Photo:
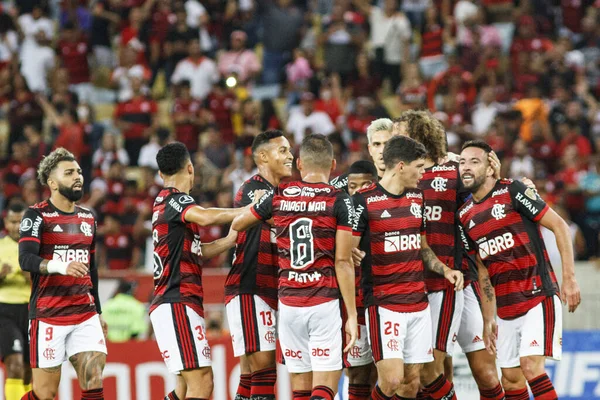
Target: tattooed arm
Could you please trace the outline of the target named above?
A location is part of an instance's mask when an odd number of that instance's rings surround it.
[[[457,271],[450,268],[443,264],[437,257],[428,244],[425,235],[421,235],[421,257],[424,263],[424,267],[434,272],[443,276],[455,286],[455,290],[459,291],[463,289],[464,281],[464,277],[461,271]]]
[[[486,348],[492,355],[496,352],[496,341],[498,333],[498,328],[496,322],[496,299],[495,292],[490,280],[489,273],[478,254],[476,260],[478,272],[478,282],[482,291],[481,302],[481,306],[484,322],[484,328],[483,337]]]

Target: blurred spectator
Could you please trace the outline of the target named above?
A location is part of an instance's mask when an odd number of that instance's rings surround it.
[[[478,136],[484,136],[494,121],[496,116],[500,109],[500,105],[495,100],[495,94],[491,86],[481,88],[480,97],[480,101],[475,106],[471,116],[471,119],[473,127],[473,133]]]
[[[93,6],[93,13],[90,32],[90,43],[94,53],[95,63],[100,66],[107,67],[113,67],[115,63],[115,58],[111,48],[111,38],[110,33],[111,27],[120,23],[121,21],[117,6],[121,0],[97,0]]]
[[[210,20],[210,17],[205,7],[198,0],[187,0],[185,3],[185,11],[187,16],[186,20],[188,27],[199,30],[199,34],[198,38],[201,51],[205,52],[209,52],[212,50],[213,46],[211,39],[208,32],[208,28]]]
[[[79,100],[84,101],[89,101],[91,97],[90,72],[88,57],[91,50],[87,38],[84,37],[80,31],[76,30],[75,25],[70,21],[62,28],[62,37],[57,46],[59,55],[62,63],[68,72],[69,82],[74,91],[78,94]]]
[[[24,128],[23,133],[29,147],[30,151],[30,157],[33,165],[38,165],[44,156],[50,152],[50,149],[48,145],[43,139],[40,131],[33,125],[25,125]]]
[[[206,127],[207,129],[203,135],[203,139],[204,143],[202,149],[205,157],[218,169],[222,170],[229,166],[231,161],[231,153],[228,147],[223,143],[223,139],[219,132],[214,125]]]
[[[299,44],[301,37],[303,25],[303,16],[300,10],[294,6],[291,0],[256,0],[258,7],[258,11],[262,19],[263,35],[263,67],[262,82],[265,84],[276,84],[282,82],[282,76],[281,72],[284,66],[292,60],[292,52]]]
[[[118,104],[116,108],[114,117],[116,126],[120,129],[125,141],[125,147],[132,165],[137,165],[142,146],[147,143],[156,124],[156,115],[158,111],[158,107],[155,101],[142,94],[142,81],[138,78],[134,78],[131,82],[131,86],[133,93],[133,97],[129,100]]]
[[[507,161],[502,164],[505,170],[502,176],[518,180],[522,179],[524,177],[535,177],[535,162],[529,153],[527,145],[522,139],[517,139],[512,146],[512,157],[507,159]]]
[[[138,162],[138,166],[143,167],[149,167],[155,170],[158,170],[158,165],[156,160],[156,156],[159,150],[168,143],[169,143],[171,135],[169,130],[164,127],[159,127],[152,135],[149,143],[145,144],[141,149],[139,156]]]
[[[235,163],[226,169],[223,174],[222,186],[231,186],[232,191],[231,193],[234,197],[240,187],[244,182],[257,173],[257,172],[252,153],[251,148],[247,148],[242,152],[237,152],[236,155]]]
[[[8,107],[8,118],[10,130],[9,147],[17,140],[23,137],[23,127],[29,124],[34,125],[37,129],[42,129],[43,111],[35,99],[22,75],[17,74],[13,76],[12,89],[13,87],[12,97]]]
[[[313,75],[313,70],[312,70],[309,62],[305,56],[304,51],[300,49],[295,49],[293,52],[293,61],[286,65],[286,71],[288,90],[288,107],[289,107],[297,103],[302,92],[308,89],[309,83],[309,79],[311,79]]]
[[[262,67],[254,51],[245,48],[245,44],[247,40],[247,33],[237,30],[231,33],[231,49],[220,54],[218,61],[218,68],[220,73],[223,78],[228,79],[232,78],[235,79],[235,84],[239,84],[244,85],[254,80],[261,71]],[[231,81],[231,86],[235,86],[233,81]]]
[[[108,326],[108,334],[107,339],[111,342],[120,343],[139,338],[145,335],[148,327],[146,316],[147,312],[146,307],[132,295],[137,285],[133,282],[121,280],[114,296],[103,304],[103,317]]]
[[[189,27],[186,21],[187,16],[184,8],[181,8],[175,11],[175,23],[170,28],[166,36],[164,46],[164,51],[166,59],[165,72],[165,78],[167,82],[171,82],[171,78],[177,64],[188,56],[188,46],[190,41],[198,38],[198,30],[193,28]]]
[[[219,74],[216,65],[212,60],[202,55],[199,41],[195,39],[189,41],[188,48],[189,57],[180,61],[177,65],[171,79],[172,83],[178,84],[184,80],[188,80],[191,84],[191,91],[192,97],[200,100],[204,100],[211,90],[213,85],[219,80]]]
[[[286,128],[287,131],[293,135],[294,142],[299,145],[307,134],[320,133],[318,134],[328,135],[334,132],[335,127],[330,118],[326,113],[314,110],[314,105],[315,95],[309,92],[304,92],[301,98],[301,106],[295,110],[291,110],[289,119]]]
[[[129,157],[126,151],[122,147],[120,143],[120,139],[114,132],[105,132],[102,138],[101,147],[94,152],[92,158],[92,166],[94,170],[94,177],[97,177],[105,175],[112,164],[113,160],[117,160],[124,165],[129,165]]]
[[[439,73],[444,71],[449,67],[444,54],[445,46],[451,45],[451,26],[443,21],[436,6],[432,3],[425,12],[425,19],[421,29],[421,44],[419,61],[419,65],[422,74],[426,79],[430,79]]]
[[[175,139],[185,144],[192,155],[198,150],[198,141],[199,133],[205,122],[205,115],[201,101],[195,99],[191,97],[190,82],[184,79],[178,86],[178,95],[174,100],[172,112],[173,121],[175,125]]]
[[[59,104],[57,108],[42,96],[37,97],[38,102],[43,109],[45,115],[50,121],[53,127],[58,133],[52,149],[63,147],[70,151],[78,160],[83,156],[88,155],[89,151],[85,143],[83,127],[79,124],[76,110],[68,107],[63,104]]]
[[[29,148],[26,142],[22,141],[18,141],[12,144],[11,153],[11,159],[8,164],[4,169],[3,177],[4,195],[8,200],[21,192],[20,179],[27,175],[35,177],[36,170],[29,157]]]
[[[139,265],[141,253],[139,248],[137,248],[130,233],[122,229],[121,223],[119,215],[111,214],[106,214],[99,233],[102,238],[103,250],[100,265],[105,266],[110,270],[119,270],[134,269]]]
[[[209,111],[213,118],[211,118],[218,127],[222,136],[222,141],[226,144],[231,144],[234,140],[234,136],[232,118],[232,112],[238,105],[237,99],[233,89],[228,87],[225,80],[221,78],[208,95],[205,102],[207,111]]]
[[[146,83],[151,77],[151,72],[147,67],[142,64],[137,63],[137,55],[134,49],[127,47],[121,51],[121,61],[120,66],[115,69],[111,76],[111,82],[113,86],[118,89],[118,101],[123,102],[131,99],[133,95],[132,81],[135,79],[139,80],[141,85],[140,89],[141,93],[145,95],[149,94],[149,89]]]

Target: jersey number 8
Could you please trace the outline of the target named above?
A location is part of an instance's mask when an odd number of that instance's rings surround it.
[[[290,225],[289,231],[290,241],[291,267],[295,269],[302,269],[314,262],[314,245],[312,231],[312,220],[308,218],[300,218]]]

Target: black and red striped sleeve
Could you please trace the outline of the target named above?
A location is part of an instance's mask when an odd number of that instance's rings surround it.
[[[545,202],[539,195],[536,190],[528,187],[523,182],[515,180],[509,185],[509,192],[511,197],[513,208],[522,215],[531,220],[537,223],[543,217],[550,207]]]
[[[333,211],[337,221],[337,229],[352,232],[352,228],[354,223],[354,208],[352,200],[348,194],[344,192],[340,191],[337,195],[334,204]]]
[[[22,270],[34,273],[39,273],[40,265],[45,258],[40,257],[41,239],[44,226],[43,218],[39,211],[29,208],[25,213],[21,221],[20,228],[19,253],[19,263]]]
[[[197,205],[195,201],[192,197],[187,194],[183,193],[176,193],[169,196],[168,200],[169,201],[165,200],[165,208],[164,213],[165,219],[169,222],[179,222],[185,225],[185,215],[188,210]]]

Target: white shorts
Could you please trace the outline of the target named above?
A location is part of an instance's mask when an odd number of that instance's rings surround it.
[[[373,362],[373,358],[371,348],[368,341],[368,334],[366,325],[358,325],[359,329],[358,336],[356,341],[353,347],[348,351],[347,358],[347,365],[350,367],[357,367],[367,365]]]
[[[184,370],[211,366],[211,350],[206,337],[205,322],[203,318],[191,308],[180,303],[166,303],[160,305],[150,313],[150,317],[157,343],[162,357],[169,371],[176,374]]]
[[[555,294],[553,297],[549,297],[522,316],[512,320],[497,319],[498,327],[498,339],[497,343],[498,357],[498,365],[502,368],[511,368],[520,366],[520,357],[536,355],[548,357],[557,360],[561,360],[562,350],[562,309],[560,299]]]
[[[75,354],[86,352],[100,352],[106,354],[107,351],[104,334],[101,326],[99,316],[96,314],[82,323],[74,325],[54,325],[43,322],[37,319],[30,320],[29,327],[30,353],[30,363],[32,368],[49,368],[58,366]]]
[[[475,283],[473,282],[462,290],[464,294],[464,305],[457,337],[458,343],[465,354],[485,349],[485,345],[483,341],[483,318],[479,299],[479,295],[476,291]]]
[[[464,303],[464,295],[463,291],[455,291],[451,288],[440,291],[429,293],[428,298],[431,311],[433,346],[436,350],[452,355],[459,330]]]
[[[294,373],[303,373],[313,371],[319,371],[324,372],[341,370],[344,364],[343,355],[344,335],[340,300],[332,300],[325,303],[309,307],[292,307],[279,303],[279,340],[284,359],[289,372]]]
[[[262,299],[257,295],[243,294],[234,297],[226,306],[227,317],[233,346],[234,356],[238,357],[242,355],[262,351],[275,351],[276,347],[276,324],[277,311],[273,309]]]
[[[390,359],[401,359],[407,364],[421,364],[433,361],[431,310],[428,305],[423,311],[403,313],[392,311],[382,307],[372,306],[367,308],[366,314],[369,342],[372,348],[373,358],[376,363],[381,360]]]

